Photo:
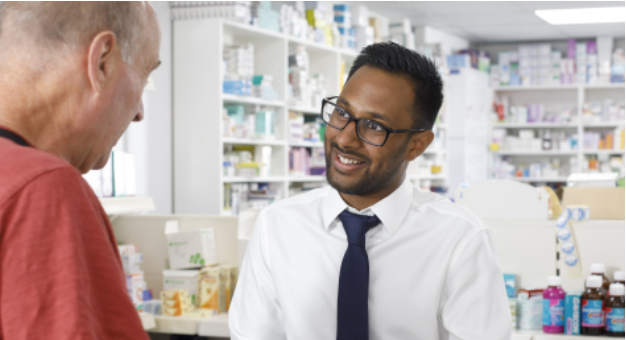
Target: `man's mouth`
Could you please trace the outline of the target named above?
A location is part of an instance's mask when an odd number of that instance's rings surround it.
[[[359,165],[364,163],[364,162],[359,160],[347,157],[344,157],[338,154],[337,153],[338,160],[339,158],[340,163],[347,165]]]

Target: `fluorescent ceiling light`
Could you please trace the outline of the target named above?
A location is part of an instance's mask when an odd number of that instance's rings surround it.
[[[599,23],[603,23],[624,22],[626,15],[626,7],[604,7],[602,8],[588,8],[566,9],[542,10],[536,10],[535,14],[552,25],[586,24]]]

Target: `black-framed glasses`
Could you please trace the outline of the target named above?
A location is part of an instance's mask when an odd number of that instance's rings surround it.
[[[392,129],[372,120],[361,118],[356,118],[345,109],[336,104],[338,96],[324,98],[322,102],[321,117],[325,123],[339,130],[345,129],[351,121],[355,121],[356,125],[356,131],[357,135],[362,141],[375,146],[383,146],[391,133],[423,132],[430,129]]]

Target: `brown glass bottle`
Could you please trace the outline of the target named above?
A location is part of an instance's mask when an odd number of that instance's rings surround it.
[[[605,335],[613,337],[625,337],[624,326],[624,309],[625,305],[624,292],[624,285],[617,283],[615,283],[610,286],[609,296],[605,300],[604,306],[605,322]]]
[[[586,288],[581,298],[581,334],[586,335],[599,335],[604,334],[604,312],[603,308],[605,293],[601,290],[602,280],[599,276],[592,275],[586,279]]]

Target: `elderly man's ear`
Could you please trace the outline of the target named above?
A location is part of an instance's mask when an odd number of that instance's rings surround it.
[[[111,76],[115,67],[116,67],[121,58],[121,54],[117,45],[115,34],[109,30],[98,34],[92,41],[89,48],[88,63],[88,75],[92,88],[95,92],[99,93],[106,82]]]

